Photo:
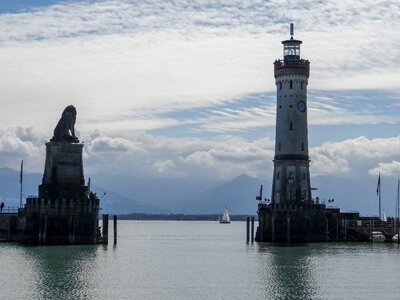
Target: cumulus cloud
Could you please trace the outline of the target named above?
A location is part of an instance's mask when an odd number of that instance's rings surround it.
[[[183,138],[157,136],[142,132],[133,132],[123,137],[115,138],[108,137],[104,134],[98,135],[91,141],[89,135],[85,141],[86,147],[85,165],[89,173],[117,174],[135,177],[202,178],[210,180],[223,180],[244,173],[255,176],[265,177],[272,169],[269,163],[273,156],[273,142],[267,138],[250,141],[231,136],[222,136],[213,139]],[[122,151],[115,149],[115,145],[124,145]],[[98,147],[100,141],[102,148]]]
[[[170,159],[168,159],[164,161],[159,160],[155,162],[154,162],[152,166],[158,171],[156,172],[162,173],[170,169],[176,168],[174,167],[176,166],[175,163]]]
[[[273,166],[274,142],[271,138],[257,138],[249,140],[233,136],[223,135],[210,139],[188,137],[184,138],[161,136],[138,131],[119,136],[111,136],[99,131],[94,131],[80,139],[85,140],[84,155],[85,171],[91,174],[118,174],[133,177],[203,178],[219,180],[227,180],[243,173],[261,178],[271,178]],[[318,146],[310,148],[311,170],[312,176],[321,175],[348,175],[356,177],[360,175],[375,175],[379,172],[386,176],[399,176],[400,156],[398,150],[400,146],[400,136],[370,139],[362,136],[354,139],[349,139],[337,142],[325,142]],[[17,169],[22,158],[26,163],[27,169],[31,171],[42,172],[44,163],[45,153],[44,140],[34,129],[18,127],[1,132],[0,145],[0,165]]]
[[[18,169],[20,163],[23,158],[26,162],[25,165],[28,170],[36,170],[43,168],[44,157],[41,157],[42,151],[45,152],[44,141],[33,128],[14,127],[0,132],[0,165],[11,168]]]
[[[110,153],[95,151],[89,145],[87,163],[92,173],[124,172],[129,175],[148,177],[155,176],[203,178],[225,180],[244,173],[261,178],[271,178],[273,167],[274,141],[269,138],[247,140],[233,136],[221,136],[211,139],[183,138],[157,136],[142,132],[135,132],[128,136],[121,137],[116,140],[128,145],[135,145],[124,151],[117,151]],[[398,151],[400,147],[400,136],[395,137],[370,139],[363,137],[336,142],[326,142],[316,147],[310,148],[311,170],[312,176],[323,175],[348,176],[373,175],[378,171],[388,176],[394,176],[397,172],[400,159]]]
[[[126,152],[130,150],[137,149],[133,143],[124,139],[119,138],[101,137],[97,137],[90,141],[90,144],[89,148],[91,152]]]
[[[395,176],[399,177],[400,175],[400,161],[393,160],[393,161],[386,163],[379,163],[377,167],[374,168],[369,170],[369,174],[373,175],[377,175],[380,173],[385,176],[390,176],[395,177]]]
[[[400,146],[400,136],[395,137],[370,139],[364,137],[350,139],[335,143],[331,142],[324,143],[320,146],[316,147],[310,149],[310,154],[312,161],[312,172],[314,175],[323,174],[328,174],[349,173],[354,174],[361,173],[368,174],[366,173],[374,174],[382,168],[382,173],[385,168],[389,168],[388,162],[392,162],[393,159],[398,160],[400,155],[398,150]],[[392,172],[386,172],[389,176]]]

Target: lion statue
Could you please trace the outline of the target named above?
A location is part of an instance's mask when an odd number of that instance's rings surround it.
[[[77,112],[75,107],[72,105],[70,105],[65,108],[59,121],[57,125],[54,130],[54,134],[52,139],[49,141],[54,142],[71,142],[78,143],[79,141],[77,137],[76,138],[75,133],[74,124],[75,126]]]

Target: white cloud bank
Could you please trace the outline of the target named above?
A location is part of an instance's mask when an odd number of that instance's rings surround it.
[[[143,132],[133,132],[128,136],[114,138],[97,131],[84,138],[85,142],[84,152],[85,172],[92,174],[100,173],[112,175],[117,174],[133,177],[203,178],[218,180],[227,180],[243,173],[262,178],[270,178],[273,166],[274,142],[268,138],[257,139],[250,141],[231,136],[221,136],[211,140],[192,138],[182,138],[154,136]],[[388,138],[369,139],[362,137],[331,143],[326,143],[310,149],[311,167],[312,176],[321,175],[352,176],[356,179],[358,175],[375,175],[379,172],[385,176],[400,176],[400,136]],[[30,171],[42,172],[44,164],[45,148],[42,139],[30,128],[11,128],[7,131],[2,133],[0,140],[0,165],[18,169],[21,158],[25,160],[25,164]]]

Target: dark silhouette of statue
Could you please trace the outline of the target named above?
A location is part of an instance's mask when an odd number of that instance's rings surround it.
[[[54,130],[54,134],[50,142],[64,142],[79,143],[79,139],[75,136],[75,132],[74,125],[75,125],[77,112],[75,107],[72,105],[70,105],[65,108],[59,121],[57,125]]]

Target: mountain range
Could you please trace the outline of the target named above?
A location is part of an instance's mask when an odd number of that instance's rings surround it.
[[[102,212],[119,214],[140,213],[155,213],[159,214],[172,213],[191,213],[196,214],[221,213],[226,205],[232,214],[254,214],[257,208],[255,197],[261,183],[256,179],[243,174],[230,181],[219,185],[214,185],[207,181],[199,181],[163,179],[144,179],[118,178],[114,176],[112,180],[100,176],[91,189],[100,197]],[[0,198],[7,206],[17,207],[19,203],[20,187],[19,172],[9,168],[0,168]],[[37,195],[38,187],[42,179],[42,175],[37,173],[25,173],[23,177],[23,196]]]
[[[205,180],[174,178],[134,178],[123,176],[96,175],[92,177],[92,191],[97,193],[101,201],[102,212],[119,214],[140,213],[163,214],[179,213],[192,214],[220,214],[226,205],[231,214],[254,214],[257,210],[257,203],[255,199],[259,192],[260,185],[264,184],[264,198],[270,198],[271,183],[267,182],[242,174],[226,182],[214,182]],[[378,199],[376,193],[377,179],[370,176],[356,180],[350,176],[317,176],[312,178],[312,186],[318,189],[313,191],[313,197],[319,197],[321,202],[339,207],[344,211],[358,211],[365,215],[378,215]],[[5,202],[6,206],[18,206],[20,193],[19,172],[8,168],[0,168],[0,200]],[[394,215],[397,183],[394,178],[382,178],[382,207],[388,217]],[[25,173],[23,183],[23,196],[37,195],[38,186],[42,179],[42,175],[37,173]],[[334,203],[329,203],[327,199],[334,199]]]

